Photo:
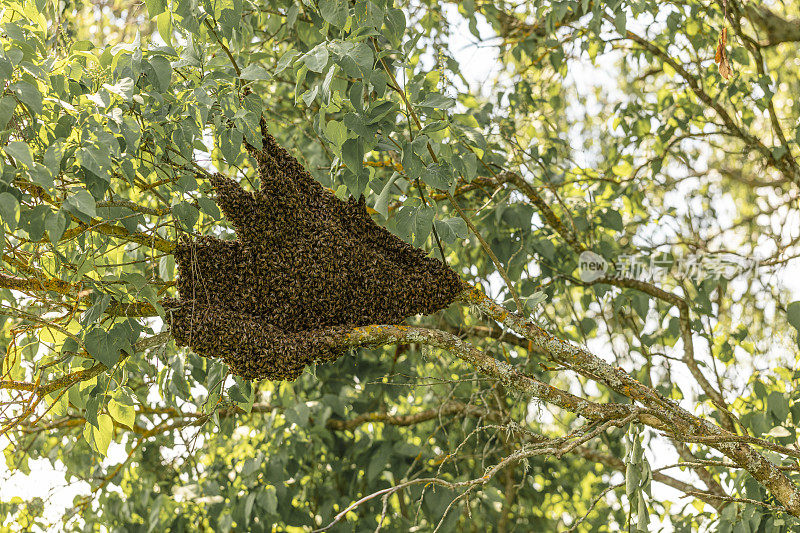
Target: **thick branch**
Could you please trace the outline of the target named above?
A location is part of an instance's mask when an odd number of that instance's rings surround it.
[[[389,344],[416,343],[425,344],[446,350],[468,363],[484,374],[498,380],[507,387],[557,406],[592,421],[626,417],[632,415],[642,416],[657,427],[662,427],[657,418],[640,409],[628,404],[598,403],[578,397],[554,387],[535,378],[517,371],[513,366],[492,357],[459,338],[443,331],[416,327],[385,325],[373,325],[342,332],[336,330],[325,333],[323,338],[332,345],[337,347],[376,346]]]
[[[0,273],[0,288],[15,290],[27,293],[49,291],[85,300],[89,296],[82,284],[74,284],[60,279],[44,276],[37,272],[38,277],[24,278]],[[158,314],[152,304],[144,302],[120,303],[114,299],[104,313],[113,316],[140,317],[150,317]]]
[[[87,231],[92,231],[112,237],[146,246],[165,253],[173,253],[175,247],[175,243],[164,239],[154,234],[150,235],[144,233],[130,232],[123,227],[105,222],[92,221],[91,225],[82,224],[65,232],[61,240],[67,240]]]
[[[712,437],[708,445],[717,449],[747,471],[768,489],[790,514],[800,517],[800,491],[784,474],[781,470],[749,446],[736,440],[737,436],[706,420],[696,417],[675,403],[629,376],[623,369],[611,365],[582,348],[570,344],[549,334],[539,326],[506,310],[492,301],[477,289],[464,291],[461,298],[467,303],[475,305],[490,317],[528,339],[551,360],[569,366],[579,373],[607,386],[616,392],[640,403],[654,411],[658,411],[667,424],[673,428],[673,433],[690,436]],[[651,424],[648,420],[642,419],[644,423]]]
[[[79,226],[67,230],[62,237],[62,241],[68,240],[86,231],[93,231],[150,247],[165,253],[172,253],[175,246],[173,242],[164,239],[156,235],[150,235],[135,232],[131,233],[123,227],[95,219],[91,220],[90,224],[86,224],[72,216],[72,220],[76,222]],[[32,196],[57,208],[61,207],[61,202],[54,199],[41,186],[19,179],[14,181],[15,185]],[[126,201],[122,202],[101,202],[98,206],[109,205],[121,205],[138,212],[161,215],[165,214],[167,210],[156,210],[139,206],[131,202]]]
[[[23,278],[0,273],[0,288],[4,288],[26,292],[51,291],[59,293],[63,295],[70,295],[81,290],[80,286],[59,279],[42,277],[40,278]]]
[[[0,381],[0,389],[22,390],[36,392],[38,396],[42,397],[62,389],[70,387],[76,383],[89,380],[110,368],[99,362],[89,368],[73,372],[39,385],[28,382],[6,381]],[[139,340],[134,346],[134,352],[140,352],[157,345],[162,344],[168,340],[169,332],[164,332]],[[120,358],[122,359],[129,356],[125,351],[120,351]]]
[[[758,28],[766,33],[766,46],[773,46],[785,42],[789,42],[800,41],[800,20],[791,20],[785,19],[770,11],[767,7],[753,3],[748,2],[743,6],[745,16]]]
[[[572,230],[564,224],[558,216],[550,207],[541,195],[521,176],[515,172],[505,172],[497,176],[497,180],[501,183],[510,183],[528,197],[531,202],[535,205],[549,225],[562,236],[572,249],[579,253],[585,250],[585,247],[580,243]]]

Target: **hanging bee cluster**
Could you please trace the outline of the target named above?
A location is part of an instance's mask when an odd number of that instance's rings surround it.
[[[415,314],[430,314],[449,305],[464,287],[459,277],[442,262],[409,245],[375,223],[367,213],[364,199],[342,202],[320,185],[294,157],[276,143],[262,121],[263,149],[247,146],[258,165],[261,189],[251,194],[229,178],[217,174],[210,179],[217,196],[215,200],[238,234],[237,240],[227,241],[211,237],[182,240],[176,248],[178,298],[165,301],[173,337],[179,345],[188,346],[202,356],[223,358],[235,374],[250,379],[295,380],[309,363],[333,361],[347,349],[333,345],[325,333],[370,324],[396,324]]]

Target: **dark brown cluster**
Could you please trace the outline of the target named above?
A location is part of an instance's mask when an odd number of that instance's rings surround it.
[[[262,188],[254,194],[244,190],[235,181],[217,174],[211,181],[217,192],[217,203],[238,234],[238,239],[231,242],[209,237],[182,241],[175,250],[179,299],[165,302],[173,336],[179,345],[189,346],[199,355],[224,358],[234,373],[250,379],[296,379],[307,364],[334,360],[346,350],[325,340],[325,331],[371,324],[398,324],[411,315],[432,313],[449,305],[463,288],[460,278],[443,263],[414,248],[375,223],[368,214],[363,199],[343,202],[313,179],[300,163],[278,144],[262,124],[264,143],[262,151],[249,147],[258,164]]]

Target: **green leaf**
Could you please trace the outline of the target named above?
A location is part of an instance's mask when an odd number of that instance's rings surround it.
[[[118,362],[120,354],[119,349],[115,347],[108,333],[101,328],[96,327],[87,332],[84,338],[84,343],[86,350],[91,357],[110,368]]]
[[[165,11],[157,15],[156,20],[158,31],[162,39],[168,46],[172,46],[172,16],[169,11]]]
[[[90,218],[96,218],[96,202],[93,196],[85,189],[80,189],[66,199],[63,204],[63,207],[74,214],[86,216]]]
[[[329,54],[327,47],[325,43],[320,43],[302,57],[302,60],[309,70],[314,72],[321,73],[325,68],[328,62]]]
[[[60,417],[65,415],[68,413],[69,403],[69,394],[62,394],[59,390],[58,392],[52,393],[45,396],[45,400],[50,408],[50,412],[53,416]]]
[[[788,400],[785,395],[778,391],[771,391],[767,398],[767,403],[768,411],[781,423],[787,420],[789,412],[789,407]]]
[[[160,55],[155,55],[149,59],[149,62],[152,67],[156,77],[155,81],[158,90],[163,92],[167,90],[171,83],[172,71],[172,67],[168,59]]]
[[[362,139],[349,139],[342,144],[342,160],[348,169],[357,174],[361,172],[363,168],[364,145]]]
[[[630,497],[640,489],[641,473],[641,468],[638,464],[628,463],[626,466],[626,494]]]
[[[165,0],[145,0],[149,18],[152,19],[157,16],[164,12],[166,8],[165,5]]]
[[[627,178],[632,173],[633,169],[632,165],[627,161],[623,160],[619,164],[612,167],[612,171],[615,175],[623,178]]]
[[[375,452],[371,454],[370,462],[366,470],[366,475],[368,480],[375,480],[389,461],[392,454],[392,446],[384,442]]]
[[[264,104],[262,100],[258,95],[254,93],[250,93],[244,97],[242,104],[244,109],[255,115],[260,127],[260,118],[264,109]]]
[[[324,19],[332,25],[340,28],[344,27],[347,21],[349,8],[348,3],[343,0],[319,0],[319,5],[320,13]]]
[[[441,109],[449,109],[455,105],[455,100],[440,94],[435,93],[427,95],[425,99],[417,105],[420,107],[425,107]]]
[[[307,426],[310,413],[308,406],[303,402],[299,402],[286,409],[284,414],[287,421],[291,424],[295,424],[299,427],[305,427]]]
[[[422,176],[426,169],[425,168],[423,162],[419,156],[413,151],[413,148],[409,143],[403,147],[401,159],[403,170],[410,180],[414,180]]]
[[[439,190],[445,190],[449,189],[452,179],[452,169],[446,163],[440,163],[438,164],[432,164],[428,166],[422,176],[425,183]]]
[[[459,217],[453,217],[443,220],[434,220],[433,224],[440,238],[450,245],[458,240],[466,238],[468,234],[468,229],[464,220]]]
[[[384,36],[396,47],[400,46],[406,27],[406,20],[402,9],[390,8],[386,12]]]
[[[449,123],[447,121],[439,120],[438,121],[428,122],[425,126],[421,131],[421,133],[428,134],[440,131],[448,127]]]
[[[43,160],[45,165],[54,175],[59,173],[64,154],[64,143],[61,141],[56,141],[47,148]]]
[[[13,65],[8,59],[4,57],[0,57],[0,81],[6,82],[12,79],[13,75]]]
[[[83,435],[85,439],[95,451],[105,456],[112,439],[114,425],[111,417],[106,414],[101,414],[97,416],[97,426],[90,423],[85,423]]]
[[[764,435],[776,438],[783,438],[792,436],[792,433],[786,428],[782,426],[776,426]]]
[[[372,125],[378,124],[382,120],[389,114],[397,109],[395,103],[390,101],[385,101],[369,107],[367,124]]]
[[[235,376],[235,385],[229,389],[228,394],[231,400],[241,409],[247,413],[251,412],[255,397],[255,389],[251,382]]]
[[[78,152],[80,164],[96,176],[106,181],[110,181],[112,164],[110,158],[109,147],[105,145],[88,144],[82,148]]]
[[[19,81],[8,87],[24,105],[34,114],[41,114],[43,107],[43,101],[42,96],[38,88],[24,81]]]
[[[10,231],[14,231],[18,225],[20,214],[20,206],[16,198],[10,193],[7,192],[0,194],[0,217],[2,220],[8,227]]]
[[[246,80],[268,80],[272,77],[268,71],[261,66],[257,64],[250,64],[241,71],[240,78]]]
[[[248,494],[245,500],[245,507],[244,505],[243,515],[245,519],[245,528],[249,525],[252,513],[253,506],[255,502],[256,493],[252,493]]]
[[[260,117],[252,112],[248,111],[241,117],[236,120],[237,129],[243,132],[243,135],[249,144],[259,150],[262,148],[262,135],[260,125]]]
[[[61,239],[66,229],[67,219],[63,211],[60,210],[56,212],[50,212],[45,219],[45,229],[51,242],[55,245]]]
[[[626,34],[626,15],[624,7],[618,7],[617,12],[615,16],[614,23],[615,27],[620,34],[624,37]]]
[[[175,269],[175,265],[174,256],[170,255],[166,255],[159,260],[159,276],[162,280],[169,281],[173,279]]]
[[[123,98],[127,101],[130,101],[132,97],[134,88],[134,80],[128,76],[119,80],[115,85],[104,84],[103,86],[106,90]]]
[[[638,293],[633,294],[631,300],[632,306],[636,312],[643,320],[646,319],[649,309],[650,302],[650,298],[647,294],[636,292]]]
[[[215,220],[219,220],[221,216],[219,208],[215,202],[209,198],[205,197],[198,198],[198,202],[201,212]]]
[[[101,296],[97,297],[94,303],[83,315],[81,322],[84,325],[89,325],[95,323],[105,311],[111,302],[112,296],[109,294],[102,294]]]
[[[616,231],[623,231],[623,222],[621,214],[618,211],[609,209],[602,214],[601,218],[603,225],[607,227]]]
[[[197,208],[185,201],[182,201],[172,206],[172,212],[178,219],[183,227],[188,231],[192,231],[199,218],[199,211]]]
[[[398,212],[396,219],[397,227],[402,236],[408,239],[413,235],[413,242],[416,247],[424,244],[431,232],[435,211],[432,207],[419,205],[418,207],[410,206],[403,206]]]
[[[329,69],[321,86],[322,90],[322,94],[325,102],[328,103],[330,102],[331,94],[331,83],[332,83],[337,70],[337,68],[335,65]]]
[[[111,399],[108,404],[108,409],[109,413],[117,422],[130,428],[134,427],[136,415],[133,401],[125,395],[120,394]]]
[[[362,42],[356,43],[346,41],[341,42],[336,42],[331,44],[332,51],[344,59],[349,59],[360,71],[364,75],[371,73],[374,65],[374,55],[372,49],[366,44]],[[354,69],[348,67],[347,63],[341,63],[344,69],[351,71]],[[359,70],[355,70],[351,74],[357,74]]]
[[[300,53],[295,50],[291,49],[284,53],[278,61],[274,71],[274,75],[279,74],[289,66]]]
[[[30,174],[33,182],[41,186],[45,189],[52,189],[54,185],[54,179],[53,174],[46,166],[36,163],[35,162]]]
[[[467,182],[471,182],[477,175],[477,158],[475,154],[471,152],[466,152],[454,157],[452,161],[455,169]]]
[[[268,514],[273,514],[277,513],[278,506],[278,502],[276,490],[273,486],[269,486],[262,489],[259,494],[259,500],[261,504]],[[263,495],[263,503],[261,501]]]
[[[651,132],[651,123],[649,117],[643,117],[634,123],[633,130],[634,135],[638,137],[644,137]]]
[[[376,4],[369,0],[357,0],[355,4],[355,14],[354,18],[356,23],[359,28],[368,27],[380,29],[383,18],[383,11]]]
[[[44,226],[45,218],[52,211],[48,205],[38,205],[31,209],[21,210],[19,225],[17,226],[28,233],[29,237],[32,241],[41,241],[45,230]]]
[[[342,180],[344,183],[351,196],[358,199],[364,192],[369,182],[369,172],[365,169],[363,169],[359,172],[355,173],[347,169],[342,174]],[[346,200],[346,196],[340,198]]]
[[[243,136],[242,132],[236,129],[229,129],[224,131],[220,137],[220,149],[228,164],[234,165],[237,159],[241,153],[242,147]]]
[[[388,203],[391,196],[391,190],[396,180],[400,177],[400,173],[394,172],[390,179],[381,191],[377,199],[374,207],[375,211],[382,215],[384,219],[388,219]]]
[[[0,130],[5,129],[16,107],[17,103],[13,96],[4,96],[0,101]]]
[[[797,330],[800,338],[800,301],[796,301],[791,303],[787,307],[787,317],[789,324]]]
[[[363,100],[364,90],[364,82],[358,81],[354,83],[353,82],[348,92],[349,99],[351,104],[355,109],[358,114],[364,114],[364,104]]]
[[[419,456],[420,452],[420,448],[418,445],[408,442],[402,441],[397,441],[394,445],[394,451],[398,454],[407,457],[413,458]]]
[[[14,158],[18,162],[25,164],[29,168],[33,168],[33,160],[30,149],[27,143],[20,141],[11,141],[5,148],[5,152]]]
[[[347,140],[347,128],[343,123],[335,120],[330,120],[326,125],[325,133],[327,138],[338,147],[341,147],[343,143]]]
[[[344,117],[344,123],[348,129],[352,131],[362,138],[370,138],[375,136],[377,132],[377,128],[373,127],[367,127],[367,126],[362,119],[362,116],[354,113],[347,113]]]
[[[306,106],[310,106],[312,102],[316,99],[317,94],[319,90],[319,84],[315,83],[310,90],[303,93],[302,98]]]

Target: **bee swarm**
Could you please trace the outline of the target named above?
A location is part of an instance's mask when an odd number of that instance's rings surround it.
[[[332,361],[348,349],[330,344],[323,333],[372,324],[397,324],[415,314],[430,314],[451,304],[463,288],[460,278],[442,262],[409,245],[375,223],[366,211],[364,200],[342,202],[312,178],[302,165],[276,142],[262,123],[263,150],[247,147],[257,162],[262,188],[252,194],[227,177],[216,175],[210,179],[217,193],[217,203],[238,234],[237,240],[227,241],[211,237],[181,240],[176,249],[178,299],[165,300],[172,336],[179,345],[188,346],[201,356],[222,358],[236,374],[249,379],[295,380],[309,363]]]

